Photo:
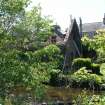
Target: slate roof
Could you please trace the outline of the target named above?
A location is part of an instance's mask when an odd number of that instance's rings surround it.
[[[58,25],[53,25],[52,28],[53,26],[53,30],[56,34],[57,35],[60,37],[64,36],[64,34],[61,30],[60,26]]]
[[[82,31],[85,32],[94,32],[99,29],[105,29],[105,24],[104,26],[103,22],[94,22],[92,23],[84,23],[82,26]]]
[[[59,30],[55,30],[55,32],[58,36],[62,37],[64,34]]]

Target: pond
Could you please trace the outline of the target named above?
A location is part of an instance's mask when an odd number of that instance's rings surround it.
[[[83,89],[78,88],[74,88],[66,87],[68,88],[64,87],[54,87],[48,86],[46,89],[46,95],[45,100],[48,101],[60,101],[69,102],[67,101],[71,102],[72,101],[74,97],[76,97],[82,93],[83,91]],[[100,95],[104,92],[102,92],[91,90],[87,90],[85,89],[86,94],[91,96],[94,95]]]
[[[30,105],[34,105],[34,104],[38,105],[42,105],[40,104],[44,102],[47,103],[49,104],[47,105],[50,105],[49,103],[51,103],[51,105],[56,105],[60,105],[57,103],[66,103],[65,105],[73,105],[71,104],[74,98],[77,97],[82,93],[83,93],[83,89],[79,88],[62,87],[56,87],[48,86],[48,84],[44,90],[45,91],[44,94],[43,98],[42,95],[39,93],[41,98],[41,100],[35,99],[35,97],[32,97],[30,94],[30,92],[26,93],[28,92],[24,93],[24,92],[22,93],[21,91],[21,95],[18,91],[19,94],[15,94],[16,96],[17,97],[12,96],[14,97],[11,97],[12,101],[13,101],[20,104],[21,105],[27,105],[25,104]],[[104,93],[105,93],[105,92],[101,91],[102,92],[97,91],[89,90],[84,89],[84,90],[86,93],[86,95],[91,96],[96,95],[100,95]],[[65,104],[61,104],[63,105]],[[68,103],[70,104],[67,104]]]

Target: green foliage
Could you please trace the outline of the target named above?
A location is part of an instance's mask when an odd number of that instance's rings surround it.
[[[19,22],[19,19],[20,21],[23,15],[24,15],[25,9],[28,5],[29,4],[29,0],[0,0],[0,26],[3,30],[2,35],[4,32],[9,33],[10,33],[11,30],[14,25],[18,22]]]
[[[17,53],[17,58],[18,60],[28,62],[29,61],[29,57],[27,53],[26,53],[21,52]]]
[[[29,1],[30,0],[7,0],[9,1],[5,0],[0,0],[0,11],[4,13],[5,15],[8,14],[13,15],[11,14],[16,14],[25,9],[23,8],[26,7]]]
[[[104,76],[105,74],[105,63],[104,63],[103,64],[102,63],[100,67],[100,71]]]
[[[100,74],[100,64],[96,64],[94,62],[91,66],[92,72],[98,74]]]
[[[50,45],[42,49],[35,52],[24,52],[19,49],[18,50],[15,46],[17,42],[13,37],[9,36],[4,36],[0,41],[0,84],[1,82],[0,89],[0,95],[4,97],[6,97],[7,94],[9,94],[9,92],[17,86],[25,86],[26,88],[29,87],[33,90],[38,93],[37,88],[37,86],[41,86],[42,82],[49,81],[50,77],[50,74],[54,68],[58,68],[59,59],[60,55],[60,50],[57,46],[53,45]],[[46,55],[49,59],[50,60],[46,62],[46,59],[43,60],[44,55]]]
[[[34,50],[39,48],[40,47],[45,46],[45,43],[44,43],[47,39],[52,33],[51,32],[51,26],[52,20],[47,16],[42,16],[41,12],[41,8],[40,5],[35,7],[31,10],[30,11],[26,11],[26,8],[29,4],[30,0],[11,0],[5,1],[7,0],[1,0],[0,3],[0,35],[2,36],[8,34],[8,35],[11,34],[11,35],[16,37],[17,42],[17,46],[22,49],[22,48],[28,50]]]
[[[57,70],[52,70],[50,74],[51,78],[50,76],[50,81],[49,81],[51,85],[55,86],[58,85],[60,77],[59,79],[59,75],[61,71]]]
[[[77,70],[81,68],[82,67],[86,67],[88,69],[92,68],[91,67],[91,59],[89,58],[77,58],[73,60],[72,64],[72,68],[75,70]]]
[[[34,59],[35,62],[47,62],[57,60],[58,56],[59,58],[60,53],[60,49],[55,45],[50,45],[40,50],[35,51],[32,56],[33,56],[32,59]]]
[[[91,58],[93,59],[93,60],[97,58],[97,53],[94,49],[90,48],[88,44],[86,45],[82,45],[82,52],[83,50],[82,55],[84,58],[88,58],[86,57]]]
[[[77,70],[83,67],[86,67],[87,70],[91,70],[91,72],[96,74],[100,74],[100,64],[98,64],[92,63],[92,62],[90,58],[77,58],[73,60],[72,65],[73,70]]]
[[[97,55],[96,62],[99,63],[104,63],[105,61],[105,45],[104,47],[105,39],[105,33],[102,34],[98,33],[100,34],[96,35],[91,39],[87,37],[86,36],[82,38],[82,41],[83,45],[88,46],[88,49],[92,49],[96,51]]]
[[[25,86],[26,88],[29,87],[33,90],[36,92],[34,93],[42,92],[38,94],[39,99],[40,97],[41,99],[40,94],[44,93],[41,90],[37,89],[40,85],[41,87],[42,82],[49,81],[51,72],[55,69],[58,69],[60,61],[61,56],[60,55],[60,49],[55,45],[50,45],[43,48],[34,52],[24,52],[19,49],[15,46],[17,44],[17,40],[14,38],[10,36],[4,36],[0,41],[0,83],[2,84],[0,87],[0,92],[1,96],[7,97],[6,96],[8,93],[17,86]],[[45,57],[45,56],[48,58],[47,60]]]
[[[25,63],[19,62],[12,58],[12,55],[11,58],[10,58],[9,54],[1,54],[0,52],[0,68],[1,66],[0,71],[0,81],[1,85],[0,88],[0,92],[4,92],[1,94],[6,94],[6,92],[10,91],[8,90],[17,85],[23,85],[28,86],[29,84],[29,80],[30,80],[32,79],[33,81],[32,74],[33,76],[32,71],[29,66]],[[30,83],[32,82],[31,80]],[[14,54],[13,56],[15,56]]]
[[[104,47],[105,39],[105,35],[97,35],[92,39],[87,38],[89,37],[83,37],[82,40],[83,45],[87,46],[89,50],[94,49],[92,50],[96,51],[97,55],[96,61],[94,59],[86,58],[78,58],[73,60],[72,65],[73,70],[79,70],[74,73],[70,75],[66,75],[62,74],[60,70],[61,70],[64,58],[63,57],[59,48],[55,45],[50,45],[46,46],[46,42],[49,36],[52,34],[51,29],[52,19],[51,21],[50,17],[46,17],[42,16],[41,9],[40,5],[33,8],[29,11],[25,11],[25,10],[28,5],[30,1],[31,0],[0,0],[0,97],[5,98],[6,98],[9,93],[10,95],[11,90],[16,90],[17,85],[18,86],[22,86],[26,88],[30,88],[35,96],[36,96],[36,99],[41,100],[41,97],[45,97],[43,95],[43,88],[42,83],[50,81],[53,85],[60,83],[60,85],[69,81],[71,86],[78,87],[89,88],[93,89],[100,88],[100,85],[104,87],[105,81],[105,70],[104,65],[103,63],[100,70],[100,65],[97,63],[101,63],[105,62],[105,45]],[[87,69],[91,69],[94,74],[90,74]],[[17,101],[18,105],[23,104],[22,102],[18,103],[18,99]],[[102,75],[98,75],[96,74],[101,74],[99,73],[101,72]],[[92,61],[95,61],[95,63],[92,63]],[[85,98],[82,102],[83,104],[84,102]],[[87,67],[85,68],[80,68],[82,67]],[[0,101],[2,101],[3,102],[1,98]],[[101,99],[104,100],[104,98]],[[87,101],[87,96],[86,99]]]
[[[80,86],[78,87],[89,88],[98,88],[98,87],[102,82],[101,77],[95,74],[92,74],[88,73],[88,71],[84,68],[82,68],[79,70],[73,74],[72,74],[70,78],[72,82],[72,86],[73,84],[75,88],[75,86],[77,87]]]
[[[103,95],[87,95],[86,91],[84,89],[81,93],[81,94],[74,98],[73,102],[74,104],[72,105],[79,105],[77,104],[82,105],[104,105],[105,103],[105,96]]]
[[[36,50],[38,51],[28,53],[30,59],[29,60],[29,64],[31,65],[39,71],[43,73],[43,74],[40,76],[44,78],[40,80],[43,80],[43,82],[45,81],[49,81],[49,80],[52,75],[51,75],[53,71],[54,70],[59,71],[58,69],[60,68],[61,64],[62,64],[61,59],[63,59],[62,55],[59,53],[61,53],[59,48],[55,45],[50,45],[43,48],[44,49]]]
[[[51,27],[52,19],[51,21],[50,17],[44,16],[42,16],[41,12],[41,8],[39,4],[38,6],[37,6],[33,8],[32,9],[32,10],[26,12],[24,17],[20,23],[16,25],[13,29],[13,31],[15,35],[20,35],[18,36],[25,37],[23,36],[27,37],[30,42],[32,41],[33,42],[34,40],[34,44],[37,40],[37,43],[36,44],[41,42],[39,41],[43,41],[47,40],[48,36],[51,35]]]

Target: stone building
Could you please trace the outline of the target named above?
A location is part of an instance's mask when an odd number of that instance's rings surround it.
[[[105,15],[104,13],[104,17],[102,21],[100,22],[95,22],[89,23],[85,23],[81,25],[83,35],[84,34],[86,34],[91,38],[95,35],[97,30],[105,29]],[[82,21],[82,20],[81,19],[81,21]]]

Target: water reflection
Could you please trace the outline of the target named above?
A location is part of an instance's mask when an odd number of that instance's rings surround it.
[[[47,87],[46,92],[46,100],[55,101],[59,100],[62,101],[72,101],[74,97],[76,97],[82,93],[83,89],[77,88],[73,88],[59,87],[49,87],[51,86]],[[95,95],[100,94],[102,93],[98,91],[88,90],[85,89],[87,95]]]
[[[22,92],[21,94],[19,93],[18,95],[16,94],[13,95],[8,98],[12,100],[10,101],[13,103],[18,103],[20,105],[35,105],[33,104],[37,105],[41,105],[43,102],[47,103],[51,103],[49,102],[54,103],[50,105],[59,105],[56,103],[67,103],[64,105],[73,105],[71,104],[74,98],[74,97],[78,97],[82,92],[83,94],[83,89],[86,93],[86,95],[91,96],[96,95],[100,95],[105,93],[105,92],[100,91],[102,92],[97,91],[89,90],[78,88],[62,87],[57,87],[45,86],[45,90],[44,91],[46,92],[43,92],[43,96],[40,92],[37,92],[41,95],[39,95],[40,99],[36,97],[34,97],[35,95],[33,92],[34,96],[33,96],[31,91],[31,93],[29,92],[30,93],[25,92],[27,93]],[[41,88],[40,88],[41,90],[43,89]],[[14,105],[15,105],[17,104],[12,104]]]

